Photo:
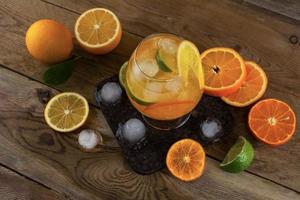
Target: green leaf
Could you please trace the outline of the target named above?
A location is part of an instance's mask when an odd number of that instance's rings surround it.
[[[45,83],[52,85],[58,85],[63,83],[67,81],[70,77],[75,67],[75,62],[82,56],[74,56],[69,59],[61,63],[56,64],[51,66],[50,67],[44,74],[43,78]]]

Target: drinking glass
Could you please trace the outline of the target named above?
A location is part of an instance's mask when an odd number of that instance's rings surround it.
[[[177,51],[180,44],[184,39],[172,34],[154,34],[143,39],[134,51],[131,56],[125,71],[126,87],[126,93],[133,106],[142,114],[145,121],[154,128],[165,130],[175,129],[181,126],[189,119],[190,113],[196,106],[200,100],[203,93],[204,86],[192,70],[189,71],[188,80],[184,80],[179,74],[177,59]]]

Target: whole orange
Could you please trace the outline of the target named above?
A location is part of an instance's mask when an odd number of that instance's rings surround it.
[[[46,19],[42,19],[37,21],[31,25],[27,31],[26,36],[26,45],[28,50],[33,57],[38,60],[45,63],[56,63],[67,59],[70,55],[73,48],[72,35],[70,31],[62,24],[53,20]]]

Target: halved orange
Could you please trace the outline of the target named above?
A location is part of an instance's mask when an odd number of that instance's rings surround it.
[[[226,96],[238,90],[242,84],[246,77],[246,70],[244,62],[241,56],[233,49],[220,47],[208,49],[201,54],[200,57],[202,64],[204,73],[205,81],[205,93],[214,96]]]
[[[273,146],[277,146],[285,143],[291,139],[295,132],[296,126],[296,117],[294,112],[288,104],[279,100],[275,99],[265,99],[255,104],[251,109],[248,118],[248,123],[251,130],[254,135],[261,141],[265,143]]]
[[[246,70],[247,74],[246,79],[242,84],[240,88],[235,92],[227,96],[222,97],[222,100],[226,102],[227,104],[238,107],[242,107],[247,106],[255,102],[262,97],[266,90],[267,86],[267,77],[265,73],[262,68],[255,63],[250,61],[246,61],[248,62],[245,62]]]
[[[167,167],[172,174],[179,179],[185,181],[190,181],[194,180],[202,175],[205,165],[205,153],[203,147],[197,142],[191,139],[183,139],[179,141],[178,141],[171,146],[167,154],[166,161],[166,163]]]
[[[81,46],[86,50],[91,53],[96,54],[105,54],[113,50],[119,43],[121,39],[122,31],[121,25],[118,18],[114,13],[107,9],[103,8],[94,8],[87,11],[80,15],[76,22],[75,27],[75,36]]]
[[[72,92],[65,92],[55,96],[48,102],[44,112],[44,116],[47,123],[50,127],[57,131],[62,132],[70,132],[75,130],[82,126],[86,121],[88,117],[89,112],[89,108],[87,100],[79,94]]]

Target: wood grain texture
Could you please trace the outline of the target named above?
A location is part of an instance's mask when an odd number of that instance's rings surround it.
[[[240,1],[245,2],[271,11],[288,17],[299,21],[300,19],[300,5],[298,0],[242,0]]]
[[[125,30],[140,35],[145,36],[154,32],[170,32],[178,34],[190,39],[198,45],[201,50],[212,47],[219,46],[225,46],[232,47],[239,51],[247,60],[253,60],[260,64],[267,73],[269,80],[269,87],[265,97],[279,98],[289,103],[296,112],[298,120],[300,117],[300,72],[298,55],[300,54],[300,48],[298,44],[291,44],[288,39],[292,34],[300,38],[300,30],[298,25],[291,24],[277,16],[273,16],[237,3],[233,1],[218,1],[214,0],[210,1],[161,1],[155,0],[149,1],[94,0],[83,1],[67,0],[46,0],[47,2],[64,7],[77,13],[81,13],[86,10],[93,7],[106,7],[114,11],[120,18]],[[249,133],[246,123],[248,109],[233,109],[236,120],[236,126],[233,135],[210,147],[206,148],[208,154],[220,160],[223,160],[225,154],[236,139],[238,135],[245,135],[254,145],[256,149],[256,160],[249,170],[251,172],[267,178],[291,188],[300,192],[300,165],[298,164],[300,159],[300,137],[297,133],[291,142],[281,147],[274,149],[257,142]]]
[[[0,192],[1,200],[42,200],[64,200],[68,199],[66,198],[62,195],[52,190],[32,181],[23,177],[12,171],[8,169],[1,166],[0,167]]]
[[[201,50],[209,47],[222,45],[236,48],[248,59],[252,59],[260,63],[268,73],[271,85],[266,96],[277,97],[288,101],[297,112],[299,119],[299,67],[299,58],[299,46],[290,44],[287,40],[291,34],[300,36],[300,32],[298,27],[233,2],[225,1],[191,1],[187,3],[183,1],[162,2],[158,1],[52,1],[76,12],[72,12],[37,0],[21,1],[14,0],[10,1],[5,0],[0,2],[0,34],[1,38],[0,49],[0,63],[13,70],[40,81],[43,72],[47,67],[33,60],[26,50],[24,44],[24,35],[27,28],[34,21],[41,18],[52,18],[65,23],[71,30],[79,12],[97,6],[104,6],[113,9],[120,17],[126,31],[120,46],[112,53],[106,56],[90,56],[85,54],[86,59],[79,64],[73,77],[64,85],[57,88],[64,91],[75,91],[84,95],[93,103],[93,93],[95,86],[100,80],[117,72],[119,67],[123,61],[127,60],[132,51],[141,38],[129,32],[144,36],[154,32],[171,32],[179,34],[196,42]],[[285,198],[300,198],[294,193],[261,179],[256,180],[255,176],[245,173],[236,176],[228,175],[218,170],[216,161],[209,160],[207,170],[210,178],[202,179],[195,183],[189,184],[183,184],[163,173],[159,173],[148,177],[144,177],[133,174],[123,160],[119,150],[109,149],[115,147],[115,142],[100,111],[93,109],[93,113],[97,117],[90,120],[91,127],[95,127],[108,135],[109,148],[104,150],[104,155],[100,153],[94,155],[81,153],[77,148],[75,139],[70,136],[59,135],[49,130],[42,119],[43,106],[38,104],[36,100],[28,101],[28,97],[36,96],[35,88],[49,90],[49,88],[29,81],[27,93],[15,89],[24,87],[19,85],[17,80],[2,93],[14,103],[7,108],[11,109],[1,117],[12,119],[4,121],[10,124],[3,127],[3,132],[8,139],[3,140],[1,147],[3,151],[0,155],[1,161],[15,167],[19,171],[48,185],[56,190],[71,196],[85,199],[94,198],[112,199],[117,198],[133,199],[149,193],[148,199],[155,199],[159,196],[166,199],[184,198],[189,199],[198,198],[220,198],[227,195],[238,200],[245,193],[249,199],[268,199],[264,194],[273,194],[272,198],[282,197],[282,193],[289,194]],[[249,171],[263,176],[299,191],[300,186],[299,169],[299,146],[300,140],[298,134],[289,144],[277,149],[271,149],[258,143],[249,136],[245,122],[247,111],[237,110],[236,118],[238,119],[235,134],[219,143],[206,149],[208,154],[221,160],[238,135],[245,135],[252,140],[256,148],[256,159]],[[259,188],[246,187],[245,179]],[[41,169],[32,170],[31,165],[38,165]],[[216,190],[201,190],[218,186]],[[251,194],[251,190],[257,190],[256,194]],[[6,104],[2,98],[1,106]],[[80,49],[76,49],[78,53],[83,53]],[[79,168],[76,163],[83,163]],[[86,168],[90,171],[79,171]],[[7,79],[1,81],[1,86]],[[206,182],[212,182],[206,186]]]
[[[138,175],[132,171],[123,159],[119,148],[113,145],[114,138],[108,139],[110,135],[106,136],[105,145],[99,148],[97,153],[85,153],[81,151],[77,143],[77,131],[73,134],[62,134],[55,132],[48,127],[44,121],[43,112],[45,105],[40,99],[38,91],[48,92],[53,95],[56,91],[8,70],[0,67],[0,162],[33,179],[72,199],[135,199],[162,199],[218,199],[222,198],[231,199],[288,199],[300,199],[299,194],[269,181],[246,172],[235,174],[226,173],[219,168],[219,162],[207,157],[205,172],[202,178],[190,183],[184,183],[171,176],[167,170],[147,176]],[[91,128],[103,132],[100,111],[91,106],[91,112],[87,123],[84,128]]]

